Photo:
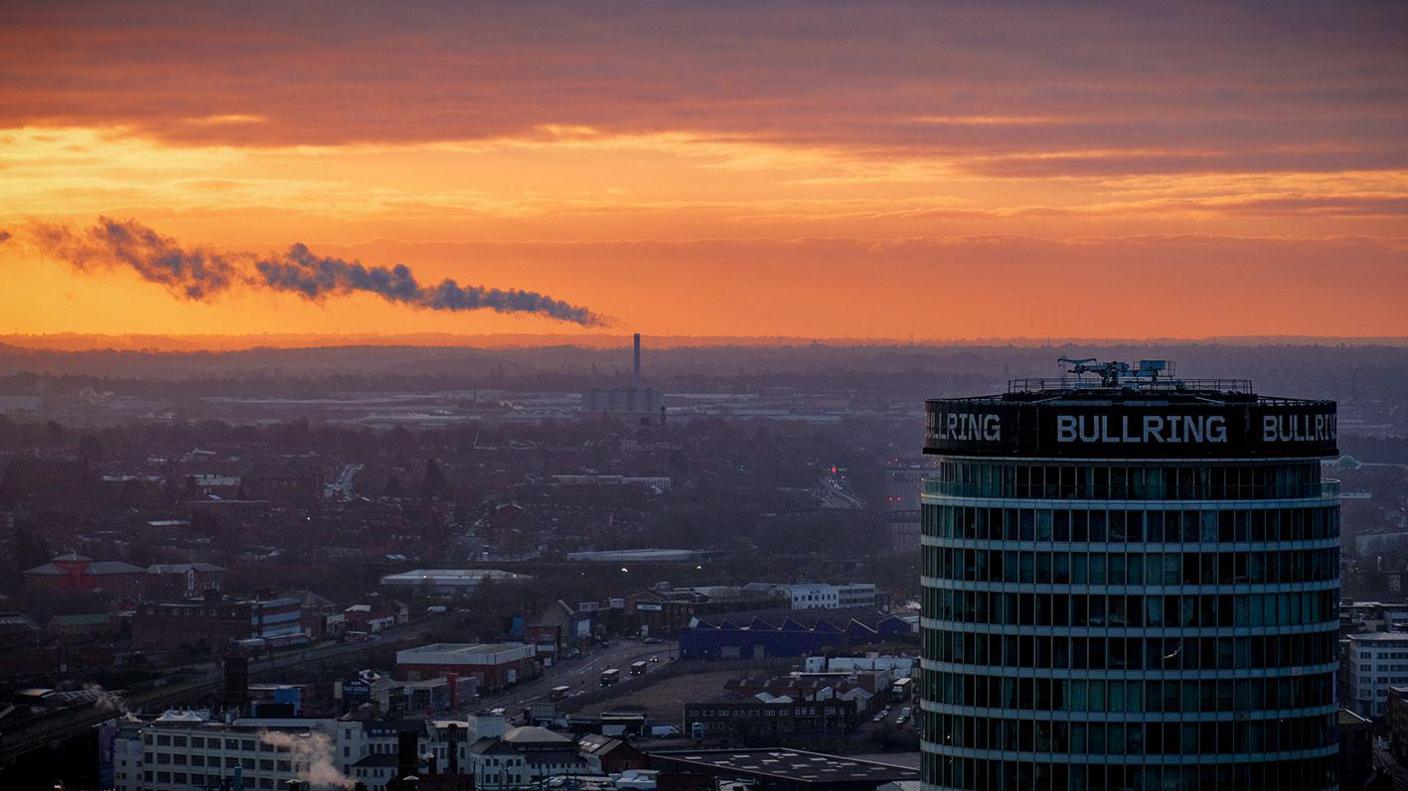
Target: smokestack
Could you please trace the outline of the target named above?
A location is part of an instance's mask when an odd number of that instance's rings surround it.
[[[242,714],[248,702],[248,658],[240,654],[230,653],[224,659],[223,670],[224,702],[227,709],[234,709]]]
[[[633,388],[639,390],[641,386],[641,335],[638,333],[634,333],[634,349]]]
[[[450,723],[446,734],[448,745],[447,749],[448,759],[448,772],[452,775],[459,775],[458,748],[461,735],[459,727],[457,723]]]
[[[401,731],[398,735],[398,776],[404,779],[415,776],[419,771],[419,735],[414,731]]]

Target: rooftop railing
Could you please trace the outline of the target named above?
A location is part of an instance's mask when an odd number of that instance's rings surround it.
[[[1132,378],[1122,379],[1114,386],[1107,385],[1098,378],[1066,376],[1012,379],[1008,383],[1008,393],[1054,391],[1167,392],[1171,393],[1201,391],[1253,393],[1252,382],[1248,379],[1207,378],[1193,379],[1158,379]]]

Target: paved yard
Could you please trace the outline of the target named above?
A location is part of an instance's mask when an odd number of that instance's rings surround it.
[[[599,714],[604,711],[643,707],[648,718],[654,722],[677,723],[683,719],[684,704],[689,703],[721,701],[725,699],[724,684],[729,679],[745,675],[744,671],[736,670],[682,674],[617,697],[584,707],[581,714]]]

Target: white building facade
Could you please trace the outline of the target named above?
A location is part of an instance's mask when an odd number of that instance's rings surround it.
[[[1408,632],[1390,632],[1350,635],[1350,659],[1349,674],[1353,710],[1362,716],[1373,718],[1382,717],[1386,712],[1390,687],[1408,684]]]

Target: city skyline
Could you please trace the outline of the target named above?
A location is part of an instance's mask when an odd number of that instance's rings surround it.
[[[604,328],[524,312],[438,311],[359,293],[322,298],[241,287],[185,298],[127,268],[82,266],[32,242],[34,227],[92,228],[102,217],[147,228],[180,246],[253,261],[283,254],[301,242],[322,259],[411,269],[422,287],[453,278],[461,286],[528,292],[590,311],[614,334],[936,340],[981,337],[1408,336],[1401,305],[1408,265],[1404,12],[1391,6],[1091,6],[1027,9],[1010,6],[610,6],[433,6],[398,13],[373,5],[267,7],[146,4],[119,9],[18,3],[0,10],[0,228],[12,236],[1,245],[0,334],[215,335],[600,334]]]

